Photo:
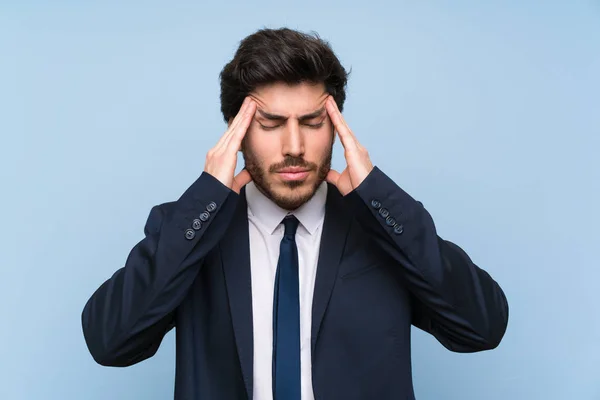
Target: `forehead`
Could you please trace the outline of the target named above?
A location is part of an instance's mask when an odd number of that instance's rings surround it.
[[[296,117],[310,113],[315,111],[324,105],[328,95],[323,84],[302,83],[298,84],[273,83],[259,87],[248,95],[257,102],[258,108],[272,114],[282,115],[288,117]]]

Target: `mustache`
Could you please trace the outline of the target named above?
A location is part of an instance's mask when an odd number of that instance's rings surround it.
[[[313,163],[307,161],[300,157],[287,156],[282,162],[275,164],[271,165],[268,171],[274,173],[284,168],[293,167],[297,167],[304,168],[310,170],[316,169],[317,165]]]

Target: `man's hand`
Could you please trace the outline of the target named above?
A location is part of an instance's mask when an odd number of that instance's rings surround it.
[[[234,176],[235,170],[237,163],[237,153],[241,146],[241,142],[245,135],[256,110],[256,103],[248,97],[244,101],[238,113],[227,130],[215,146],[207,153],[204,171],[216,178],[226,186],[239,194],[242,187],[251,181],[252,179],[248,171],[244,169],[236,176]]]
[[[346,159],[347,167],[340,173],[332,169],[328,174],[326,180],[336,186],[342,195],[346,195],[359,186],[362,181],[366,178],[373,168],[368,152],[358,141],[344,120],[332,96],[326,100],[326,108],[330,118],[345,150],[344,154]]]

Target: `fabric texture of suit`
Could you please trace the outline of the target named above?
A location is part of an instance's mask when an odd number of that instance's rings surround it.
[[[455,352],[474,352],[497,348],[505,332],[508,321],[508,303],[500,286],[457,245],[438,236],[431,216],[424,207],[376,167],[357,188],[344,197],[334,186],[329,185],[313,301],[311,339],[313,392],[317,400],[342,399],[414,399],[411,365],[411,324],[430,333],[446,348]],[[202,174],[177,201],[161,204],[151,210],[144,230],[145,236],[131,251],[124,266],[98,288],[85,305],[82,315],[83,333],[90,352],[98,364],[109,366],[129,366],[147,359],[156,353],[165,334],[175,327],[176,351],[175,400],[216,399],[250,399],[253,392],[253,350],[252,313],[261,311],[252,309],[247,207],[244,188],[238,195],[206,172]]]

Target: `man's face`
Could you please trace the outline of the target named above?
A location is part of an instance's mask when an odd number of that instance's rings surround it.
[[[242,142],[242,150],[246,168],[259,190],[279,206],[287,210],[294,210],[312,198],[318,187],[325,179],[331,167],[332,149],[334,139],[333,128],[325,107],[325,102],[328,96],[322,84],[317,85],[305,83],[293,85],[278,83],[260,87],[249,95],[257,102],[257,111]]]

